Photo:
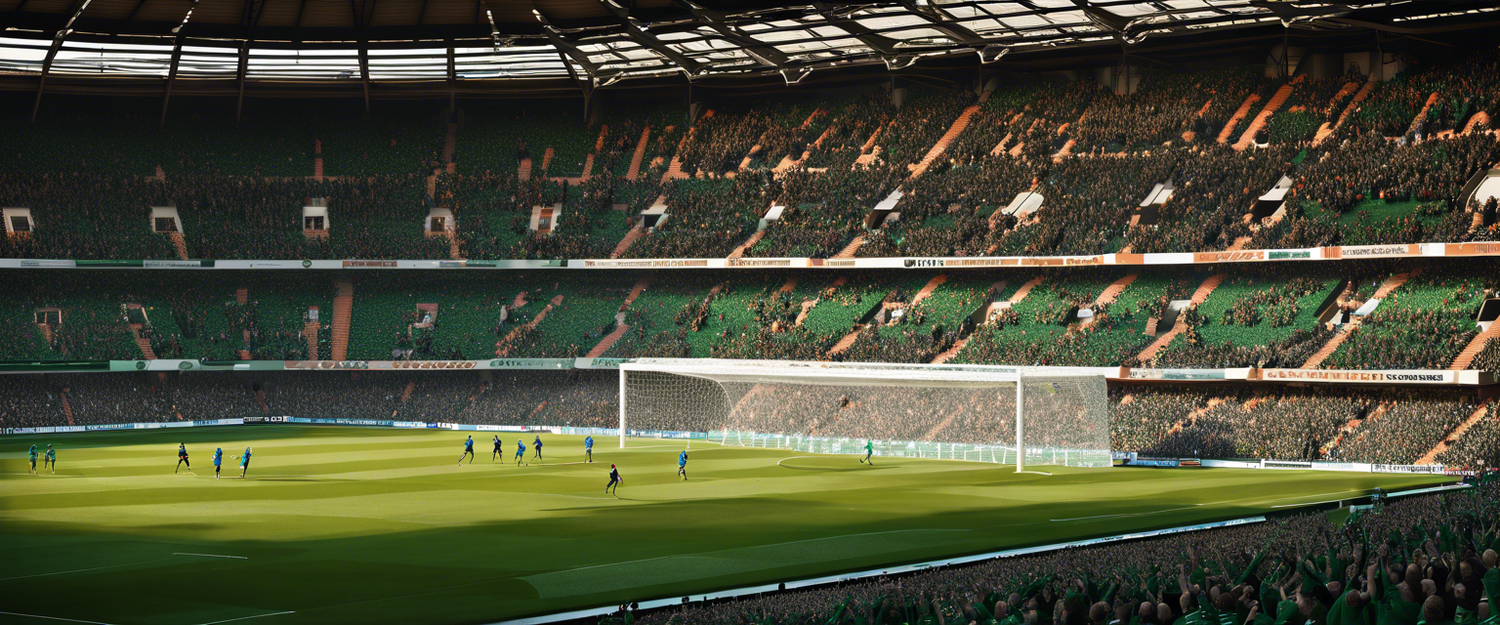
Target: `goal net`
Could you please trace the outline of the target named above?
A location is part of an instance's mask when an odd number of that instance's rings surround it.
[[[648,435],[706,433],[713,441],[732,446],[762,447],[831,454],[864,454],[869,442],[877,456],[967,460],[1008,464],[1104,467],[1111,466],[1106,388],[1102,375],[1031,375],[1018,368],[774,361],[726,361],[707,359],[642,359],[620,365],[620,414],[621,444],[627,434]]]

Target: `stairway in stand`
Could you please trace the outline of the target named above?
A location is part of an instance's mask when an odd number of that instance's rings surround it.
[[[75,421],[74,414],[67,396],[69,394],[64,392],[59,394],[65,417],[69,426],[75,426]]]
[[[642,132],[633,155],[626,177],[628,181],[635,181],[639,175],[642,161],[647,148],[650,132],[650,127],[646,127]]]
[[[948,280],[947,274],[939,274],[928,281],[924,286],[917,294],[913,296],[909,303],[910,306],[914,306],[931,295],[937,288]]]
[[[1313,143],[1314,148],[1320,146],[1325,139],[1336,131],[1359,106],[1362,101],[1367,98],[1377,84],[1374,80],[1365,83],[1354,96],[1339,117],[1336,122],[1331,125],[1325,123],[1316,133]]]
[[[1414,463],[1418,465],[1428,465],[1433,464],[1437,456],[1462,437],[1466,432],[1485,418],[1490,410],[1497,407],[1496,403],[1492,401],[1478,407],[1464,422],[1460,424],[1446,437]]]
[[[337,282],[337,294],[334,300],[334,312],[332,336],[332,360],[347,360],[347,350],[354,291],[351,280],[342,279]]]
[[[514,339],[525,331],[528,331],[543,321],[554,308],[561,305],[564,300],[564,295],[555,295],[545,307],[526,323],[511,330],[495,344],[495,357],[507,357]],[[516,303],[511,308],[518,308],[525,304],[525,291],[517,296]]]
[[[324,178],[324,166],[320,140],[315,140],[314,172],[313,176],[315,180],[321,182]]]
[[[737,259],[743,257],[744,253],[751,248],[763,238],[765,234],[766,230],[758,230],[745,241],[734,249],[728,256],[729,259]]]
[[[607,335],[586,354],[587,358],[600,358],[629,330],[630,326],[618,320],[615,329]],[[628,309],[635,299],[648,287],[652,280],[652,276],[648,274],[640,277],[632,290],[622,304],[619,315],[623,315],[624,310]]]
[[[862,234],[857,236],[840,251],[831,258],[837,259],[849,259],[854,258],[858,250],[866,241],[866,236]]]
[[[852,346],[857,340],[860,332],[864,326],[858,325],[853,330],[838,341],[829,351],[829,355],[834,355],[841,354]]]
[[[1093,304],[1093,309],[1097,310],[1114,302],[1125,289],[1139,277],[1139,272],[1131,272],[1114,282],[1097,296]],[[1096,318],[1092,317],[1079,324],[1084,327],[1091,325]]]
[[[319,354],[318,343],[318,335],[321,329],[321,323],[317,321],[310,321],[305,323],[302,333],[307,349],[308,360],[317,360],[321,359]]]
[[[1440,96],[1438,92],[1433,92],[1427,99],[1423,107],[1412,121],[1407,130],[1407,134],[1413,133],[1417,131],[1428,116],[1431,107],[1437,103]]]
[[[626,252],[633,243],[647,235],[647,233],[642,227],[634,227],[626,233],[626,234],[610,254],[610,258],[618,258]]]
[[[142,337],[140,333],[141,324],[130,324],[130,332],[142,355],[143,359],[148,360],[158,359],[148,339]]]
[[[180,260],[189,260],[188,252],[186,247],[184,235],[178,232],[171,232],[169,237]]]
[[[1144,363],[1154,360],[1157,353],[1168,345],[1178,335],[1187,330],[1187,324],[1180,320],[1181,315],[1179,313],[1179,320],[1165,333],[1159,336],[1138,355],[1137,359]],[[1195,291],[1191,299],[1191,306],[1197,306],[1207,299],[1211,294],[1225,279],[1225,274],[1215,274],[1204,281]]]
[[[1483,349],[1490,340],[1500,340],[1500,322],[1491,322],[1490,327],[1476,336],[1455,359],[1448,369],[1457,371],[1468,369],[1474,359]]]
[[[1338,348],[1362,322],[1363,317],[1355,317],[1343,326],[1337,334],[1333,337],[1299,368],[1304,369],[1317,369],[1323,361],[1336,352]],[[1406,273],[1396,274],[1386,279],[1370,299],[1383,299],[1417,273],[1417,271]]]
[[[1234,129],[1240,121],[1247,117],[1252,106],[1262,98],[1258,94],[1251,94],[1247,98],[1237,110],[1218,135],[1217,142],[1225,145],[1233,134]]]
[[[959,353],[966,343],[969,337],[964,337],[959,339],[948,349],[941,353],[933,359],[932,364],[942,364],[952,359]]]
[[[911,167],[910,179],[920,177],[932,163],[942,155],[953,141],[966,129],[972,118],[981,108],[977,105],[971,105],[965,109],[945,133],[917,164]]]
[[[531,159],[528,158],[520,160],[518,168],[518,180],[523,181],[528,181],[531,175],[532,163]]]
[[[1235,150],[1243,150],[1254,143],[1255,137],[1268,122],[1271,116],[1280,109],[1280,108],[1293,93],[1294,85],[1303,80],[1304,76],[1298,76],[1288,83],[1281,86],[1251,123],[1247,127],[1241,137],[1233,146]]]

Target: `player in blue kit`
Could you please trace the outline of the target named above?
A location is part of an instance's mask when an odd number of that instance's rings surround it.
[[[191,467],[189,461],[188,452],[186,451],[184,443],[180,443],[179,448],[177,453],[178,457],[178,462],[176,468],[174,468],[174,474],[178,472],[185,464],[191,472]]]
[[[610,480],[606,487],[605,492],[610,493],[611,488],[615,488],[615,493],[617,496],[617,489],[619,484],[623,482],[623,481],[615,465],[611,464],[611,469],[609,474]]]
[[[542,448],[543,444],[540,439],[539,435],[537,435],[534,442],[535,454],[535,459],[542,460]]]
[[[29,472],[33,474],[37,474],[36,465],[38,454],[37,446],[33,443],[28,450],[30,465]]]
[[[212,462],[215,468],[215,479],[220,479],[220,473],[223,453],[221,448],[216,448],[215,452],[212,459]]]
[[[243,479],[247,473],[248,465],[251,455],[251,448],[248,446],[242,456],[235,457],[240,460],[242,472],[240,477]]]
[[[526,447],[523,441],[518,439],[517,443],[518,445],[515,456],[515,461],[518,466],[525,460],[525,455]]]
[[[492,463],[498,457],[502,457],[502,441],[498,438],[498,434],[493,436]],[[502,459],[501,463],[503,463]]]
[[[591,436],[587,436],[584,441],[585,447],[586,457],[586,461],[590,463],[592,462],[592,452],[593,440]]]
[[[463,460],[466,455],[469,459],[471,465],[474,457],[472,435],[470,435],[464,443],[464,451],[461,455],[458,463],[461,467]]]
[[[679,466],[678,474],[685,480],[687,479],[685,468],[688,458],[687,450],[684,451],[680,452],[678,460]]]
[[[55,473],[56,461],[56,457],[55,452],[51,444],[48,444],[44,457],[44,468],[50,464],[52,473]]]

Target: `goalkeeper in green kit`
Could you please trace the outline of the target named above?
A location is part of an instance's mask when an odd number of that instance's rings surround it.
[[[872,453],[873,455],[873,441],[868,439],[867,438],[866,449],[866,456],[859,461],[862,463],[867,463],[873,466]]]

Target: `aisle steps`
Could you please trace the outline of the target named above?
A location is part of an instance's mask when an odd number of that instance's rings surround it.
[[[632,159],[625,178],[629,181],[635,181],[639,175],[643,158],[648,146],[650,131],[650,127],[646,127],[642,132],[632,157]]]
[[[331,354],[333,360],[342,361],[347,359],[347,350],[354,291],[351,280],[342,279],[337,282],[337,294],[334,300],[334,309]]]
[[[305,323],[302,333],[306,344],[308,357],[309,360],[319,360],[318,335],[321,329],[321,322],[317,321],[310,321]]]
[[[1431,109],[1438,101],[1440,96],[1438,92],[1432,92],[1425,102],[1423,107],[1414,118],[1407,129],[1406,134],[1414,133],[1427,118]]]
[[[1299,76],[1290,82],[1281,86],[1245,130],[1239,139],[1234,145],[1234,149],[1242,151],[1254,143],[1255,137],[1265,126],[1273,114],[1278,111],[1281,107],[1292,94],[1294,89],[1293,85],[1302,80],[1303,76]]]
[[[1261,99],[1260,95],[1252,93],[1247,98],[1236,111],[1219,134],[1216,140],[1221,144],[1227,144],[1228,140],[1233,134],[1234,129],[1243,118],[1247,117],[1253,105]]]
[[[1334,353],[1339,347],[1363,321],[1363,317],[1355,317],[1341,327],[1338,333],[1334,336],[1302,365],[1300,369],[1317,369],[1321,363]],[[1413,272],[1396,274],[1387,278],[1370,299],[1383,299],[1417,273]]]
[[[866,241],[866,236],[862,234],[857,236],[832,258],[837,259],[849,259],[854,258],[858,250]]]
[[[1462,437],[1466,432],[1485,418],[1491,410],[1497,407],[1496,402],[1492,401],[1478,407],[1464,422],[1460,424],[1446,437],[1414,463],[1418,465],[1430,465],[1434,463],[1437,456]]]
[[[1317,133],[1313,143],[1314,148],[1320,146],[1327,137],[1331,135],[1357,110],[1360,103],[1369,96],[1377,83],[1372,80],[1365,83],[1354,96],[1336,121],[1332,125],[1324,124]]]
[[[1160,335],[1145,348],[1136,358],[1141,362],[1148,362],[1154,359],[1157,353],[1169,344],[1178,335],[1187,330],[1187,324],[1180,319],[1181,315],[1179,313],[1179,319],[1167,332]],[[1204,281],[1195,291],[1191,299],[1191,306],[1201,305],[1225,279],[1225,274],[1215,274]]]
[[[1474,359],[1483,349],[1490,340],[1500,340],[1500,322],[1492,322],[1489,328],[1476,336],[1455,359],[1448,369],[1457,371],[1468,369]]]
[[[911,174],[909,178],[916,178],[922,175],[947,149],[956,138],[966,129],[973,117],[980,109],[978,105],[971,105],[964,110],[945,133],[917,164],[910,167]]]

